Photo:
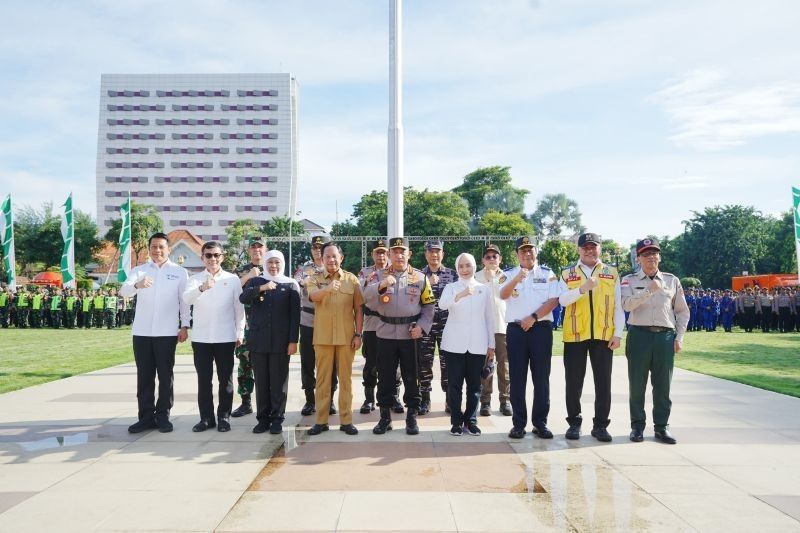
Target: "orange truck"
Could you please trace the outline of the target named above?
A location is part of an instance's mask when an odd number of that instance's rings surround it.
[[[775,287],[796,287],[800,285],[797,274],[766,274],[762,275],[753,275],[732,277],[732,289],[737,292],[756,285],[762,288],[771,289]]]

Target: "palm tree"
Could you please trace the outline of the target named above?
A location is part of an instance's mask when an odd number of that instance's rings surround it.
[[[573,235],[585,231],[585,227],[581,223],[581,214],[578,208],[577,202],[569,198],[564,193],[545,195],[537,204],[536,210],[530,217],[530,221],[536,229],[538,234],[548,239],[561,237],[565,230],[570,230]]]

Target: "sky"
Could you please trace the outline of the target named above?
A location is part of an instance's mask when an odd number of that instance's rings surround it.
[[[675,236],[694,212],[715,205],[744,204],[774,216],[791,208],[791,187],[800,185],[800,5],[794,0],[581,0],[405,0],[403,18],[405,185],[434,190],[450,190],[475,168],[497,165],[510,166],[514,185],[530,190],[526,214],[544,194],[563,193],[577,201],[586,228],[626,245],[647,234]],[[12,192],[16,205],[62,204],[71,190],[77,208],[95,215],[95,169],[101,73],[196,73],[291,72],[300,83],[298,209],[304,217],[326,226],[348,218],[362,194],[386,188],[389,60],[388,55],[389,0],[291,1],[254,0],[86,1],[4,0],[0,32],[0,197]]]

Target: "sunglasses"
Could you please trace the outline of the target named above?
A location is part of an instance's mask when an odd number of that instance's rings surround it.
[[[204,256],[207,259],[213,259],[211,258],[217,259],[223,256],[225,254],[221,253],[205,253]]]

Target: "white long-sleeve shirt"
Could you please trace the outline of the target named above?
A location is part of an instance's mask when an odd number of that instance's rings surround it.
[[[151,262],[140,265],[132,269],[128,278],[119,291],[119,295],[125,297],[137,296],[135,316],[132,329],[132,335],[153,337],[166,336],[177,336],[180,327],[189,327],[190,317],[189,306],[183,298],[188,276],[186,269],[167,259],[160,267]],[[148,276],[155,281],[149,288],[137,289],[134,285]]]
[[[438,304],[440,309],[449,311],[449,315],[442,335],[441,348],[446,351],[456,353],[486,354],[488,348],[495,348],[495,311],[492,302],[493,297],[491,287],[480,284],[475,285],[473,294],[463,298],[456,302],[454,297],[466,288],[466,284],[460,280],[446,285]]]
[[[193,320],[191,334],[192,341],[203,343],[216,343],[233,342],[243,339],[245,322],[244,306],[239,302],[239,296],[242,292],[240,280],[235,274],[220,270],[214,277],[215,285],[209,289],[201,292],[200,287],[211,275],[207,270],[189,277],[183,296],[184,300],[193,308],[192,314]]]
[[[625,323],[625,316],[621,301],[621,290],[619,277],[617,277],[614,293],[614,321],[615,331],[613,336],[623,338]],[[580,287],[569,290],[564,280],[560,277],[559,282],[560,293],[559,298],[559,304],[565,307],[575,302],[582,297],[588,297],[588,293],[580,294]],[[587,278],[591,277],[594,267],[590,267],[579,261],[578,265]]]

